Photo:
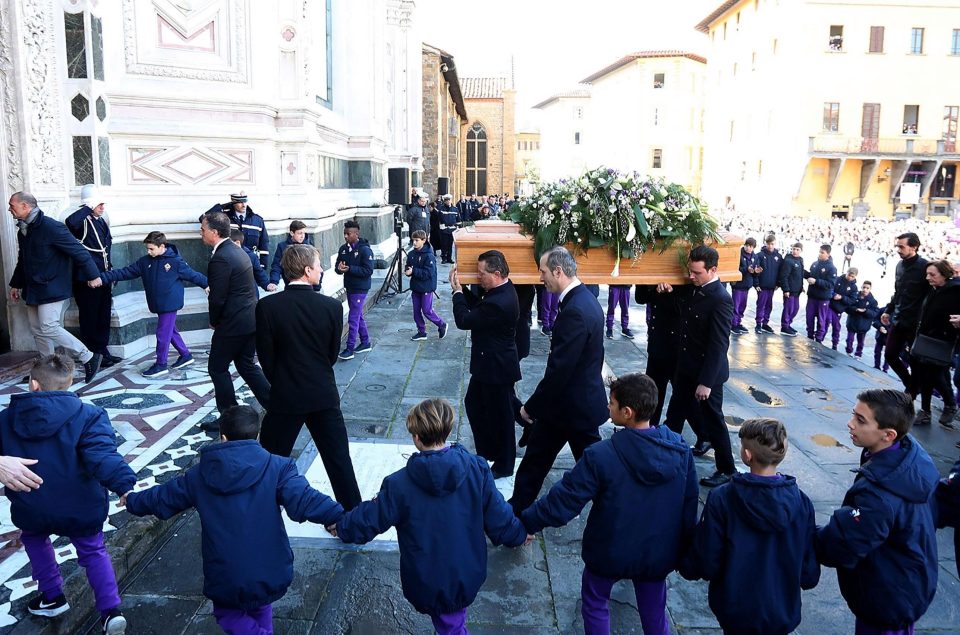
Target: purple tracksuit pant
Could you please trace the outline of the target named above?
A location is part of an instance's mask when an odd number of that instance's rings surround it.
[[[799,312],[799,295],[794,294],[789,297],[783,297],[783,308],[781,318],[781,329],[792,327],[792,323],[794,319]]]
[[[885,629],[872,626],[865,623],[857,617],[855,625],[855,635],[914,635],[914,625],[899,629]]]
[[[866,332],[854,332],[848,330],[846,341],[846,345],[845,352],[848,354],[854,353],[857,358],[862,357],[864,346]],[[854,352],[853,344],[855,337],[857,344],[855,354]]]
[[[353,351],[357,345],[358,336],[361,344],[369,344],[369,336],[363,314],[363,307],[367,292],[360,293],[347,293],[349,311],[348,318],[348,326],[349,330],[346,345],[346,349]]]
[[[440,328],[444,325],[443,320],[437,315],[433,309],[433,302],[434,296],[432,292],[428,293],[412,292],[413,315],[418,334],[426,334],[426,328],[425,318]]]
[[[544,309],[543,316],[543,327],[547,329],[552,329],[557,317],[559,308],[559,294],[546,291],[543,292],[543,305]]]
[[[774,290],[772,289],[768,290],[762,289],[758,293],[758,297],[756,307],[756,323],[758,326],[767,325],[772,311],[772,306]]]
[[[884,360],[883,351],[886,343],[887,333],[884,333],[877,329],[875,338],[874,359],[874,368],[880,369],[885,373],[889,368],[889,364]]]
[[[253,610],[243,610],[224,607],[214,604],[213,614],[219,626],[229,635],[273,635],[272,610],[272,605],[268,604]]]
[[[610,285],[608,293],[608,304],[606,316],[606,323],[607,329],[612,329],[614,322],[615,312],[618,305],[620,309],[621,327],[625,329],[629,328],[629,314],[630,292],[631,287],[628,285]]]
[[[833,348],[836,349],[839,343],[841,334],[841,318],[842,314],[836,312],[832,309],[828,309],[828,329],[831,333],[831,339]]]
[[[608,604],[612,588],[617,580],[598,576],[585,567],[582,576],[582,613],[585,635],[608,635],[610,631],[610,621]],[[633,580],[635,594],[643,632],[647,635],[669,635],[670,630],[665,608],[666,602],[666,581],[652,582]]]
[[[185,357],[190,355],[190,351],[176,327],[177,312],[168,312],[157,314],[156,340],[157,338],[156,355],[156,363],[161,366],[166,366],[168,361],[169,349],[171,342],[179,355]]]
[[[819,300],[808,297],[806,308],[807,337],[816,339],[820,343],[824,340],[831,313],[828,300]]]
[[[457,612],[444,614],[432,615],[431,618],[434,628],[439,635],[469,635],[469,631],[465,627],[466,619],[467,609],[463,609]]]
[[[749,289],[740,290],[738,289],[732,289],[732,297],[734,310],[732,320],[732,327],[737,327],[741,325],[747,304]]]

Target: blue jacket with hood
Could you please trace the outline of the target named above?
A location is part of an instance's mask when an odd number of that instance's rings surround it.
[[[865,296],[858,294],[855,303],[847,309],[848,317],[846,323],[846,327],[850,332],[859,333],[865,333],[869,331],[875,319],[878,318],[881,312],[877,301],[870,292]],[[857,310],[862,308],[866,310],[863,312],[858,312]]]
[[[831,257],[822,262],[819,258],[810,265],[810,269],[807,273],[806,278],[815,278],[815,283],[808,285],[807,293],[810,299],[822,301],[828,301],[832,299],[835,284],[837,275],[837,271]]]
[[[709,581],[709,605],[724,631],[744,635],[784,635],[794,630],[801,620],[801,589],[813,589],[820,580],[820,567],[816,559],[814,540],[816,530],[814,509],[810,499],[798,488],[795,477],[767,478],[750,474],[736,474],[731,482],[716,488],[708,496],[691,550],[685,557],[679,572],[688,579],[705,579]],[[749,581],[751,601],[744,602],[744,581]]]
[[[400,551],[400,575],[404,595],[417,611],[430,615],[456,612],[471,605],[485,580],[487,572],[487,547],[484,533],[494,545],[518,546],[524,543],[527,533],[494,485],[492,473],[485,460],[455,444],[441,450],[414,453],[404,468],[386,477],[377,496],[345,514],[337,525],[338,536],[345,542],[364,544],[392,526],[396,526]]]
[[[802,257],[794,257],[791,252],[784,256],[780,269],[779,279],[778,283],[782,290],[795,296],[801,295],[803,291],[804,273],[804,263]]]
[[[101,532],[108,513],[108,490],[121,495],[133,489],[137,477],[118,452],[114,430],[105,411],[99,407],[82,403],[75,393],[67,391],[42,391],[12,395],[9,408],[0,412],[0,455],[35,458],[39,462],[30,468],[44,480],[42,486],[30,492],[15,492],[5,487],[6,496],[10,499],[12,523],[20,529],[36,533],[75,537],[89,536]]]
[[[204,583],[203,594],[217,604],[232,609],[251,610],[272,603],[284,595],[293,578],[293,557],[280,509],[282,505],[290,519],[296,522],[309,521],[326,525],[336,522],[343,514],[343,508],[329,497],[311,487],[291,459],[270,454],[255,440],[239,440],[212,444],[201,449],[199,463],[177,478],[142,492],[131,493],[127,499],[127,509],[134,515],[142,516],[151,514],[165,520],[191,507],[197,508],[201,521]]]
[[[783,257],[777,249],[769,250],[765,246],[755,251],[755,267],[763,267],[763,271],[755,275],[755,284],[763,290],[773,290],[777,287],[780,277],[780,271],[783,261]]]
[[[153,257],[146,255],[126,267],[100,273],[104,283],[141,278],[143,284],[148,307],[151,312],[156,314],[174,312],[184,307],[184,282],[190,282],[204,289],[208,286],[207,277],[195,271],[182,259],[175,244],[167,243],[165,252],[159,256]]]
[[[931,500],[940,476],[929,455],[911,435],[906,435],[898,446],[871,456],[864,450],[854,483],[845,495],[842,507],[834,511],[829,523],[818,530],[816,544],[820,564],[836,568],[841,593],[853,614],[862,621],[879,629],[892,630],[904,628],[918,620],[925,612],[933,599],[937,586],[938,554]]]
[[[355,246],[345,242],[339,249],[334,268],[338,275],[344,275],[344,288],[348,294],[356,294],[365,292],[370,290],[373,270],[373,253],[366,239],[359,238]],[[346,263],[350,268],[345,272],[338,271],[341,262]]]
[[[410,285],[411,291],[421,293],[433,293],[437,288],[437,271],[435,254],[429,243],[425,243],[420,250],[412,249],[407,253],[407,265],[413,269],[410,279]]]
[[[692,453],[681,437],[662,425],[645,430],[623,429],[616,432],[610,439],[591,445],[576,464],[547,494],[520,514],[529,533],[536,533],[546,526],[562,527],[579,514],[588,501],[594,501],[583,534],[582,557],[588,569],[598,575],[614,579],[637,578],[653,582],[662,580],[679,565],[681,555],[691,538],[696,522],[699,490]]]

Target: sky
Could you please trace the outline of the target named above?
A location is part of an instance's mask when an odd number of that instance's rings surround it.
[[[459,77],[510,75],[512,56],[517,100],[517,129],[525,129],[536,125],[536,112],[528,109],[552,95],[575,87],[579,81],[632,52],[643,50],[679,49],[706,55],[707,37],[695,30],[694,26],[721,4],[721,0],[549,0],[485,0],[479,3],[460,0],[416,0],[415,22],[425,43],[441,48],[454,56]]]

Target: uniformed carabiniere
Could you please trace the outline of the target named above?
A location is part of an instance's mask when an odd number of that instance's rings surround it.
[[[253,211],[252,207],[248,205],[248,197],[245,191],[241,191],[230,196],[230,202],[216,205],[210,208],[207,212],[221,212],[227,215],[231,224],[241,230],[244,235],[243,246],[256,253],[260,260],[262,267],[269,270],[270,266],[270,255],[269,238],[264,219]]]

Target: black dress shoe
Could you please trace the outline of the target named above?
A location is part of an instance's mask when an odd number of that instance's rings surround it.
[[[491,469],[492,474],[495,479],[505,478],[513,476],[513,470],[508,471],[502,470],[498,470],[493,467]]]
[[[85,383],[90,383],[94,378],[100,369],[101,368],[102,356],[100,353],[94,353],[90,360],[84,364],[85,378]]]
[[[108,368],[117,364],[123,361],[123,358],[109,354],[107,351],[102,354],[102,359],[101,368]]]
[[[732,476],[717,471],[712,476],[703,478],[699,481],[702,486],[709,487],[716,487],[727,483],[731,480]]]
[[[712,447],[711,443],[707,442],[700,442],[692,447],[692,452],[695,457],[701,457],[705,455]]]

